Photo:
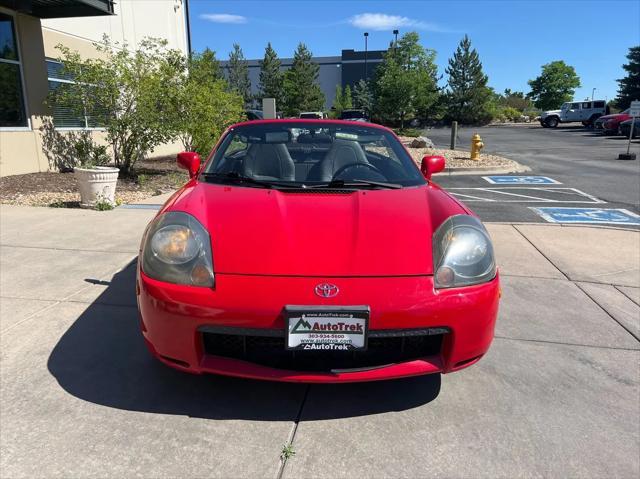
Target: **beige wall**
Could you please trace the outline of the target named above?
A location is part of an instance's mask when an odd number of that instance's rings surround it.
[[[45,33],[45,45],[47,56],[54,54],[48,49],[56,44],[47,44],[47,37],[49,32],[54,32],[63,37],[73,37],[62,41],[66,46],[73,38],[89,43],[99,41],[106,35],[116,42],[137,46],[146,37],[164,38],[168,43],[168,47],[181,50],[186,54],[187,48],[186,24],[184,11],[185,7],[182,0],[118,0],[113,7],[115,15],[109,16],[78,18],[42,19],[42,26]]]
[[[37,115],[42,115],[47,113],[44,103],[48,90],[48,86],[40,20],[31,16],[19,14],[15,16],[16,30],[21,57],[27,113],[30,119],[29,128],[0,129],[0,176],[43,171],[48,170],[48,163],[42,152],[40,139],[34,130],[40,126]]]
[[[119,0],[115,5],[115,16],[54,19],[40,19],[26,15],[16,15],[16,27],[21,53],[27,112],[30,119],[30,128],[0,129],[0,176],[47,171],[49,162],[42,152],[38,116],[48,114],[44,103],[48,90],[45,58],[56,58],[60,55],[54,46],[61,44],[77,51],[86,58],[98,55],[91,43],[101,40],[105,33],[115,41],[135,46],[145,37],[157,37],[167,39],[169,47],[187,52],[187,42],[183,0]],[[180,142],[158,146],[150,156],[160,156],[174,154],[182,150]],[[95,136],[99,142],[105,135],[96,131]],[[0,9],[8,14],[12,11]]]

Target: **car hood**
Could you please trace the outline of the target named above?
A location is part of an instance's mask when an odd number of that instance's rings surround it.
[[[316,276],[392,276],[433,274],[431,234],[445,219],[454,214],[467,213],[461,205],[437,186],[427,185],[396,190],[361,190],[353,192],[288,192],[267,189],[192,182],[174,197],[164,210],[184,211],[196,217],[210,233],[215,272],[231,274]]]
[[[542,112],[541,117],[544,117],[553,114],[560,114],[562,110],[548,110],[550,111],[546,111]]]
[[[613,120],[617,120],[630,118],[631,117],[627,114],[612,114],[608,115],[602,116],[598,119],[602,121]]]

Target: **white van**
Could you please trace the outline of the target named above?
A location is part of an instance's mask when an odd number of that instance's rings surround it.
[[[552,110],[543,112],[539,119],[541,126],[553,128],[557,127],[559,123],[581,122],[585,126],[592,126],[596,119],[608,113],[608,108],[605,100],[592,100],[594,101],[572,102],[568,102],[563,104],[560,110]]]

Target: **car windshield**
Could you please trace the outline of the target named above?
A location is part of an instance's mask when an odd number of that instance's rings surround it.
[[[321,114],[317,113],[301,113],[300,116],[301,119],[321,119]]]
[[[204,180],[217,183],[240,183],[244,186],[261,187],[305,188],[340,187],[359,189],[364,188],[399,188],[425,184],[425,180],[414,162],[394,135],[383,129],[372,127],[325,122],[276,121],[267,123],[241,125],[231,129],[224,138],[202,174]]]

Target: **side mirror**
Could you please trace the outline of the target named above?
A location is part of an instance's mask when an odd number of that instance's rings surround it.
[[[424,177],[429,180],[433,174],[443,171],[445,168],[445,158],[442,156],[426,156],[422,158],[421,167],[421,171]]]
[[[189,173],[190,179],[196,176],[199,170],[201,160],[199,154],[195,152],[182,152],[177,155],[177,163],[180,168],[186,169]]]

